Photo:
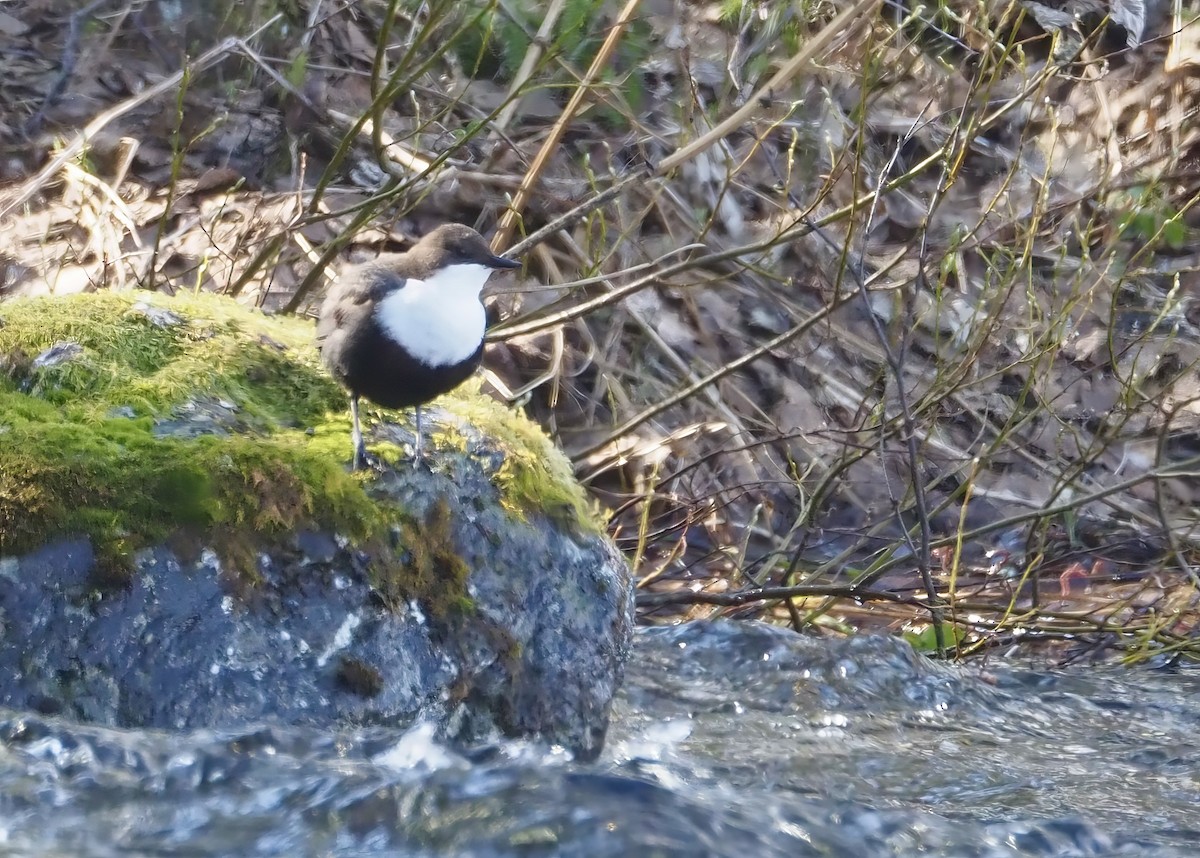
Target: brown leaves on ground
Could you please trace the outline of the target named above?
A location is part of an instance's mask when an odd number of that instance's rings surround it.
[[[590,488],[615,511],[614,529],[657,591],[814,582],[913,589],[920,556],[963,538],[960,565],[994,576],[987,553],[1001,550],[1078,588],[1070,551],[1185,575],[1197,543],[1195,470],[1200,452],[1200,261],[1196,255],[1200,88],[1200,27],[1187,9],[1148,17],[1132,4],[1048,4],[946,4],[935,17],[889,6],[777,91],[758,88],[828,22],[823,4],[659,2],[644,2],[601,78],[590,86],[521,216],[527,234],[621,181],[622,191],[530,250],[528,290],[496,299],[502,319],[488,361],[498,385],[522,397],[572,454]],[[312,306],[329,271],[453,218],[490,228],[516,191],[618,10],[610,4],[570,0],[561,25],[539,42],[542,7],[362,2],[331,9],[305,1],[166,96],[112,117],[85,149],[0,221],[4,295],[128,286],[229,291],[274,308]],[[0,119],[0,210],[82,125],[180,70],[185,54],[256,32],[278,9],[210,4],[167,26],[156,3],[109,4],[72,30],[76,5],[45,0],[0,12],[0,100],[15,107]],[[751,98],[758,107],[750,121],[665,176],[629,180],[694,141]],[[931,562],[941,596],[952,593],[940,553]],[[461,29],[480,44],[470,53],[451,37]],[[512,77],[521,60],[534,61],[527,84]],[[978,595],[1005,603],[1002,586]],[[1066,551],[1045,533],[1067,532]],[[644,279],[621,300],[604,299]],[[922,547],[922,518],[935,544]]]

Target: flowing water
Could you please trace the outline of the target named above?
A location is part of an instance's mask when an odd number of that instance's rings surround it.
[[[1200,672],[1108,666],[1055,671],[1000,662],[962,667],[931,664],[894,639],[866,636],[848,640],[811,639],[757,624],[699,623],[640,631],[604,755],[594,764],[578,764],[552,749],[512,741],[464,755],[434,741],[431,729],[327,733],[308,729],[251,727],[241,732],[173,734],[86,727],[22,713],[0,712],[0,856],[737,856],[1197,856],[1200,844]]]

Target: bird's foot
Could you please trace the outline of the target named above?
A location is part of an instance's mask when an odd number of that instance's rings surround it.
[[[421,414],[419,408],[416,414],[416,422],[412,450],[411,461],[414,468],[424,468],[428,470],[432,470],[430,464],[424,455],[423,434],[421,424]]]
[[[386,469],[386,464],[377,456],[367,451],[365,446],[358,446],[355,450],[351,466],[351,470],[355,472],[368,468],[382,474]]]
[[[424,469],[432,472],[432,464],[420,446],[414,446],[412,450],[411,460],[411,464],[414,469]]]

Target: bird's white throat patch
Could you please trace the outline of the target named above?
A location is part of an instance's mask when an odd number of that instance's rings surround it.
[[[376,309],[376,319],[385,332],[415,358],[432,367],[451,365],[467,359],[477,350],[484,334],[486,323],[485,311],[479,299],[479,293],[492,272],[490,268],[475,263],[447,266],[426,280],[409,279],[404,286],[381,300]]]

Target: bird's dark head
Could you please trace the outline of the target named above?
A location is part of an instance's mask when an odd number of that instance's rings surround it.
[[[491,269],[515,269],[521,266],[520,262],[494,255],[486,241],[476,230],[465,225],[452,223],[443,225],[422,237],[408,254],[421,258],[431,270],[460,265],[479,265]]]

